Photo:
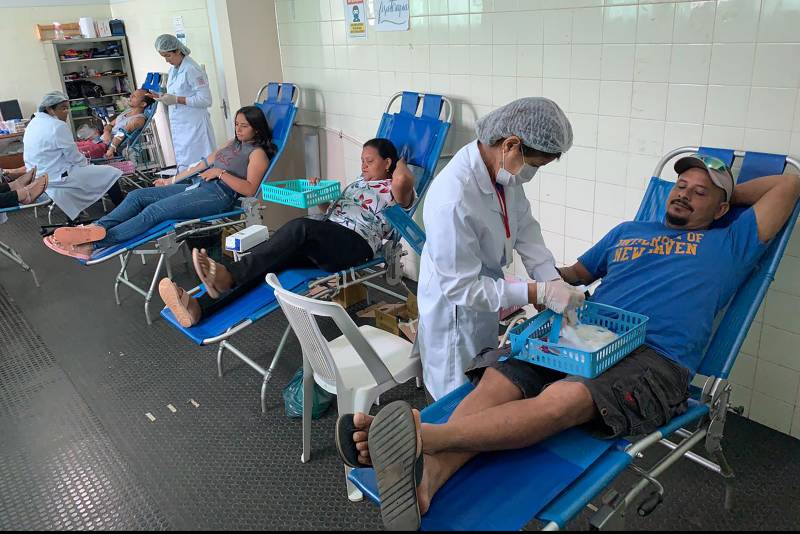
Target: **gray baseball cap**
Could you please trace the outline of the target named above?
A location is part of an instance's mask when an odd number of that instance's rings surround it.
[[[726,193],[726,202],[730,202],[735,183],[731,171],[723,161],[716,157],[697,153],[695,153],[678,159],[674,166],[674,170],[679,175],[691,168],[699,168],[707,171],[712,182],[720,188]]]

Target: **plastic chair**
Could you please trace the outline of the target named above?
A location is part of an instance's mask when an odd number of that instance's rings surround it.
[[[358,327],[339,303],[316,300],[293,293],[283,288],[275,274],[269,273],[265,280],[274,290],[275,296],[300,342],[303,355],[304,383],[303,420],[303,450],[301,461],[305,463],[310,460],[311,444],[311,414],[313,386],[314,382],[327,391],[336,395],[339,414],[361,412],[368,413],[371,406],[381,394],[410,379],[423,377],[420,357],[411,357],[413,344],[395,335],[368,325]],[[320,331],[315,317],[326,317],[333,320],[343,335],[331,341],[327,341]],[[351,501],[360,501],[364,495],[346,478],[351,469],[345,466],[345,475],[348,497]]]

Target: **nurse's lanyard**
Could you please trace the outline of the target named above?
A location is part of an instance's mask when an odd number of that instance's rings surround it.
[[[504,253],[505,251],[505,263],[506,265],[510,264],[513,259],[510,226],[503,185],[495,184],[496,190],[498,194],[498,201],[500,206],[501,216],[504,226],[506,236]]]

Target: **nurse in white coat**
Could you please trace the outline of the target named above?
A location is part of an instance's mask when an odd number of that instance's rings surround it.
[[[66,121],[69,113],[68,97],[61,92],[55,91],[45,95],[34,117],[26,128],[23,139],[24,149],[23,155],[26,168],[38,167],[38,173],[46,173],[50,176],[46,193],[70,220],[75,220],[80,213],[108,193],[116,206],[122,201],[123,195],[117,183],[122,173],[119,169],[106,165],[93,165],[87,162],[86,158],[79,150]]]
[[[184,45],[174,35],[162,34],[155,40],[155,48],[171,66],[168,74],[167,93],[162,95],[153,93],[154,98],[168,106],[172,141],[178,172],[182,172],[215,150],[216,146],[208,108],[213,104],[207,75],[197,62],[189,57],[190,49]]]
[[[501,308],[532,303],[546,306],[561,313],[580,304],[584,295],[560,280],[553,256],[544,243],[539,224],[534,218],[522,185],[533,178],[537,168],[552,162],[571,147],[573,137],[570,123],[560,108],[552,101],[542,98],[523,98],[491,112],[476,123],[477,139],[461,149],[435,179],[427,195],[424,208],[426,242],[422,253],[418,295],[420,320],[417,340],[422,359],[425,387],[435,401],[467,381],[464,372],[478,353],[485,348],[496,348],[498,344],[498,313]],[[538,283],[509,282],[504,279],[503,267],[512,262],[514,249],[518,252],[529,275]]]

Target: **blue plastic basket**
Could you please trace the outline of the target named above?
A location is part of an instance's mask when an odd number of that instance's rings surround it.
[[[544,367],[587,378],[593,378],[599,375],[622,359],[644,342],[648,317],[603,304],[588,302],[576,312],[581,323],[604,327],[619,335],[616,339],[601,349],[591,352],[559,345],[548,340],[557,339],[557,335],[551,337],[551,330],[559,328],[561,316],[549,310],[541,313],[512,329],[510,336],[513,357]]]
[[[262,192],[263,200],[299,208],[306,208],[337,200],[340,195],[340,185],[338,181],[332,180],[320,180],[317,185],[312,185],[308,180],[301,179],[297,180],[278,181],[262,184]]]

